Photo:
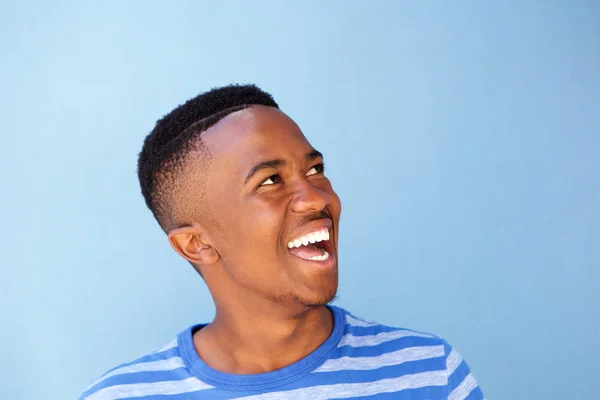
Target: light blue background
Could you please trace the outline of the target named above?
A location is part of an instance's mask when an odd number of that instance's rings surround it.
[[[202,280],[174,253],[141,198],[135,173],[137,152],[156,120],[181,102],[214,86],[235,82],[255,82],[271,93],[327,159],[329,175],[343,202],[340,305],[367,319],[436,333],[448,339],[469,362],[488,399],[596,399],[600,336],[598,285],[600,281],[600,5],[593,1],[410,1],[296,1],[154,2],[137,1],[74,2],[3,2],[0,10],[1,210],[1,264],[0,397],[7,399],[73,399],[104,370],[165,343],[186,326],[212,318],[213,306]]]

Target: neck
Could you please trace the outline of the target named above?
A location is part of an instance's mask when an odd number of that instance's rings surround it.
[[[330,310],[324,306],[312,308],[305,307],[302,311],[288,312],[278,305],[273,305],[271,312],[252,313],[247,310],[237,313],[218,307],[214,322],[194,334],[194,344],[201,359],[209,366],[218,371],[235,374],[253,374],[269,372],[294,363],[307,356],[321,345],[331,334],[333,327],[333,316]]]

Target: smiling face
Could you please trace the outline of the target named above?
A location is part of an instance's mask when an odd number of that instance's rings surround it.
[[[323,159],[321,154],[313,148],[293,121],[278,109],[262,106],[254,106],[230,115],[203,133],[202,138],[212,156],[206,183],[206,199],[210,206],[212,226],[208,228],[211,245],[221,257],[216,264],[201,267],[202,273],[216,301],[232,297],[262,299],[273,302],[315,306],[327,304],[336,294],[338,282],[337,257],[337,236],[341,207],[340,201],[323,172]]]

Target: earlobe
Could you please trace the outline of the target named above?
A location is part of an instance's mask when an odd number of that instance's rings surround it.
[[[196,226],[186,226],[169,231],[168,238],[171,245],[176,252],[188,261],[198,266],[205,265],[211,265],[217,262],[220,257],[217,251],[208,243],[203,240],[203,236],[201,230]]]

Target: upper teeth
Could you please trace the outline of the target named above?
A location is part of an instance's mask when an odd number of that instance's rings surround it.
[[[324,241],[329,241],[329,231],[326,229],[322,229],[322,230],[315,232],[310,233],[301,237],[295,239],[287,244],[287,247],[291,249],[291,248],[298,247],[305,245],[309,243],[314,243]]]

